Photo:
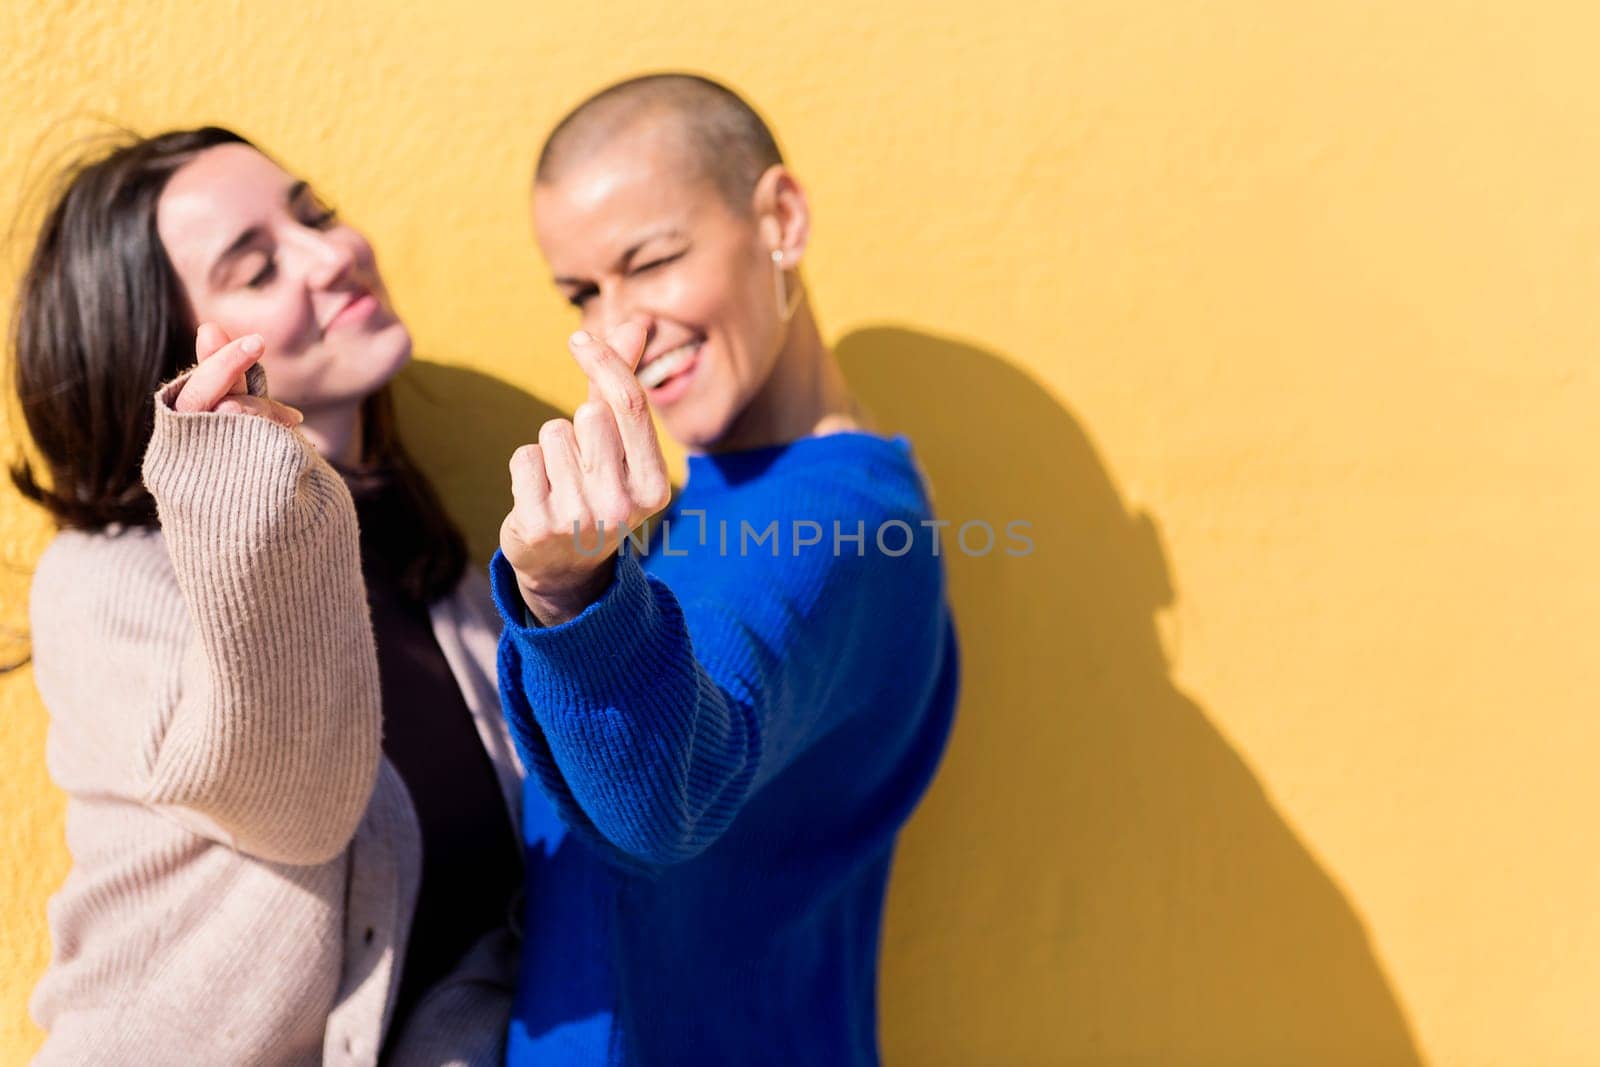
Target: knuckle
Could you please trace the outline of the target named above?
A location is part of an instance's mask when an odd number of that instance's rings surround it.
[[[594,527],[594,519],[589,509],[581,499],[574,498],[563,502],[555,507],[551,525],[553,532],[558,535],[570,535],[575,532],[592,531]]]
[[[184,383],[172,401],[175,410],[188,412],[200,410],[204,407],[200,391],[196,386],[194,377],[190,376]]]
[[[637,490],[637,497],[640,505],[653,511],[665,505],[670,497],[670,486],[667,479],[654,472],[640,478]]]
[[[606,516],[607,528],[616,531],[624,531],[633,524],[634,516],[634,509],[625,501],[620,501],[608,509]]]
[[[546,522],[546,516],[542,509],[519,504],[512,509],[502,524],[502,533],[508,532],[520,542],[529,544],[536,543],[544,537]]]
[[[571,440],[572,434],[572,427],[570,422],[564,419],[552,419],[545,422],[541,427],[538,435],[541,446],[548,448],[552,446],[559,446]]]
[[[574,415],[575,438],[583,448],[585,467],[589,466],[593,457],[589,453],[595,450],[598,444],[604,440],[605,430],[603,422],[593,411],[580,408]]]
[[[620,404],[622,412],[629,419],[638,420],[647,417],[650,409],[648,400],[642,390],[635,385],[621,389]]]
[[[538,544],[538,538],[516,512],[511,512],[502,523],[500,533],[500,542],[508,557],[514,560],[525,557],[526,550]]]
[[[539,453],[539,445],[522,445],[513,451],[508,464],[510,470],[513,475],[525,472],[533,468],[537,461]]]
[[[599,493],[593,509],[596,519],[604,522],[608,529],[617,529],[628,524],[632,516],[633,510],[632,503],[620,486],[616,486]]]

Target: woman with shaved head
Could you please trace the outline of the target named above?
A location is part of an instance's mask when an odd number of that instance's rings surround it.
[[[490,573],[501,615],[500,685],[508,722],[532,781],[523,812],[528,864],[524,950],[507,1051],[511,1064],[872,1064],[878,1060],[875,1001],[881,914],[895,837],[932,778],[949,731],[957,688],[957,656],[932,511],[907,440],[873,433],[822,338],[798,273],[811,225],[806,195],[759,116],[731,91],[696,76],[660,75],[625,81],[584,102],[555,128],[539,160],[533,195],[536,234],[560,289],[582,316],[569,347],[590,382],[590,396],[570,420],[552,420],[510,461],[514,499]],[[668,504],[670,488],[651,415],[689,452],[687,484],[642,538],[623,537]]]

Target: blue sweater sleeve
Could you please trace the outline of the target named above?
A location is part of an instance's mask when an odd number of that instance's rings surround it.
[[[623,865],[665,866],[695,857],[723,834],[752,793],[845,718],[888,700],[912,700],[930,684],[946,631],[940,563],[921,552],[899,558],[821,552],[799,559],[711,561],[677,592],[629,556],[620,556],[609,591],[576,618],[552,628],[526,627],[514,573],[498,553],[490,567],[496,598],[506,622],[499,651],[502,698],[523,761],[570,825],[620,852]]]

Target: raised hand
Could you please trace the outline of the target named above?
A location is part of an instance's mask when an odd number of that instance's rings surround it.
[[[249,334],[232,341],[221,327],[213,323],[203,323],[196,334],[196,356],[200,364],[189,376],[172,404],[178,412],[211,412],[252,415],[292,428],[303,422],[303,414],[296,409],[268,398],[249,395],[244,373],[262,357],[265,342],[258,334]]]
[[[611,578],[612,558],[623,536],[668,503],[671,486],[644,390],[633,374],[646,344],[646,330],[632,321],[615,328],[603,341],[581,331],[570,338],[568,346],[589,380],[589,397],[572,418],[547,421],[539,430],[539,443],[518,448],[510,462],[514,505],[501,527],[501,550],[517,574],[524,601],[542,625],[556,625],[577,615],[604,592]]]

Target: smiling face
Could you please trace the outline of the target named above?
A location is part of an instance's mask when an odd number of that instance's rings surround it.
[[[536,235],[561,291],[580,311],[584,329],[601,337],[622,320],[635,319],[646,324],[648,339],[638,375],[666,432],[685,446],[698,451],[714,445],[769,380],[785,337],[785,320],[776,300],[772,250],[780,245],[781,226],[754,206],[747,214],[733,210],[711,181],[696,177],[671,138],[643,126],[618,136],[554,180],[537,184],[533,198]]]
[[[353,406],[379,389],[405,364],[411,353],[411,336],[392,310],[369,243],[359,232],[339,221],[304,182],[298,181],[252,147],[227,143],[201,152],[170,177],[157,206],[157,232],[187,297],[195,323],[216,322],[233,337],[256,332],[265,338],[264,367],[273,398],[307,411]]]

